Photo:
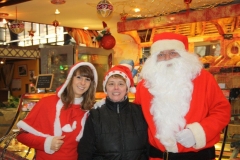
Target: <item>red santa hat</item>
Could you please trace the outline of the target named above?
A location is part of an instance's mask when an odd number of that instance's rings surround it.
[[[174,50],[178,51],[180,50],[187,51],[188,49],[188,39],[187,37],[183,35],[170,32],[162,32],[164,33],[156,34],[153,39],[153,44],[151,46],[151,54],[159,54],[161,51],[174,49]]]
[[[91,63],[87,62],[79,62],[77,63],[70,68],[72,69],[70,69],[67,77],[64,83],[61,87],[57,93],[58,97],[61,97],[61,93],[62,94],[64,90],[67,86],[70,80],[71,79],[74,72],[78,67],[83,66],[88,66],[92,69],[94,77],[94,81],[95,81],[97,87],[98,77],[98,75],[96,69]]]
[[[103,91],[106,93],[105,87],[107,82],[110,76],[111,77],[113,75],[117,74],[122,76],[122,77],[126,79],[126,82],[128,89],[129,92],[134,93],[136,92],[136,88],[135,88],[133,79],[132,74],[130,70],[127,66],[121,65],[117,65],[113,67],[105,74],[105,76],[103,82]]]

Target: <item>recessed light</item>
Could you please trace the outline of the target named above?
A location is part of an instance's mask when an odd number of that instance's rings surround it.
[[[60,11],[57,9],[56,8],[55,14],[60,14]]]
[[[138,8],[134,8],[135,13],[136,12],[140,12],[140,9]]]

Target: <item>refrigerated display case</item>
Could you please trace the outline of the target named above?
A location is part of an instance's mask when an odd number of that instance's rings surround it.
[[[6,135],[18,131],[17,125],[18,121],[19,121],[25,118],[34,106],[41,98],[55,94],[56,93],[26,93],[21,96],[15,117],[6,134]],[[12,152],[23,157],[28,153],[27,157],[25,158],[30,159],[32,159],[33,158],[35,153],[34,150],[34,149],[28,147],[19,142],[14,138],[15,139],[12,139],[8,147],[7,146],[7,150]],[[2,141],[0,144],[0,148],[1,146],[3,149],[7,142],[6,141]]]

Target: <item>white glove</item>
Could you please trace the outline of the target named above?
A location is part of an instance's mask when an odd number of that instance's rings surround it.
[[[103,105],[105,104],[105,98],[104,98],[100,100],[95,103],[93,107],[94,109],[99,108]]]
[[[183,129],[183,130],[179,132],[176,134],[176,138],[177,142],[184,146],[184,147],[189,148],[195,145],[196,141],[195,142],[195,138],[191,130],[189,129]]]

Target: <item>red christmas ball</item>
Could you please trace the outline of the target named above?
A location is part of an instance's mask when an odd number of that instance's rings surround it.
[[[184,0],[185,5],[186,4],[189,4],[193,1],[191,0]]]
[[[101,45],[103,48],[109,50],[107,49],[111,49],[115,46],[116,42],[115,38],[110,34],[107,34],[103,36],[101,40]]]

